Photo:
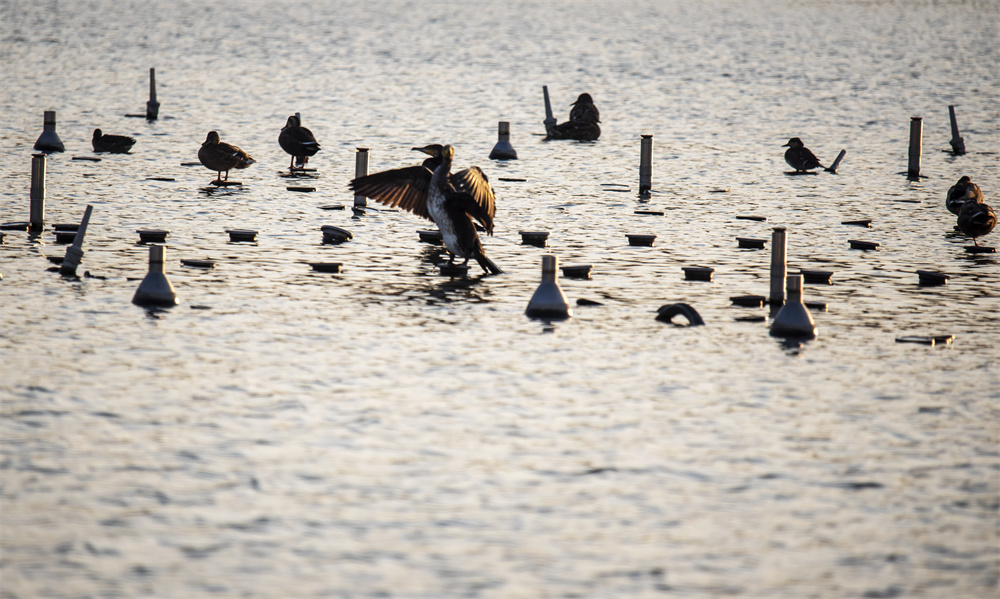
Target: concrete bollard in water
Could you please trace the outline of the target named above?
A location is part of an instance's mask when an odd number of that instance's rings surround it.
[[[510,142],[510,126],[509,122],[500,121],[498,127],[498,141],[492,150],[489,159],[512,160],[517,160],[517,154]]]
[[[909,144],[908,163],[908,168],[907,173],[909,178],[920,178],[920,173],[922,146],[922,117],[911,117]]]
[[[46,188],[45,186],[46,168],[46,158],[45,154],[32,154],[30,198],[30,213],[29,230],[35,232],[43,231],[44,225],[44,219]]]
[[[647,194],[651,191],[651,186],[652,168],[653,142],[652,135],[641,135],[641,150],[639,174],[639,191],[640,195]]]
[[[363,177],[368,175],[368,170],[369,148],[357,148],[356,159],[355,178]],[[366,208],[367,204],[367,197],[357,194],[354,197],[354,208]]]
[[[44,111],[43,131],[35,144],[33,149],[43,152],[64,152],[65,148],[63,143],[56,132],[56,111]]]
[[[83,218],[79,227],[77,228],[72,245],[68,247],[59,272],[63,275],[72,276],[76,274],[76,270],[83,256],[82,245],[92,211],[92,205],[87,205]]]
[[[952,138],[950,142],[954,155],[962,155],[966,154],[966,149],[964,144],[964,140],[960,135],[954,106],[949,104],[949,113]]]
[[[787,282],[788,298],[773,320],[770,329],[770,335],[780,337],[787,337],[811,339],[816,336],[816,329],[815,324],[808,309],[802,302],[802,275],[787,275]]]
[[[786,254],[786,231],[785,227],[774,227],[772,235],[772,247],[770,273],[770,292],[769,301],[772,306],[780,306],[784,303],[785,297],[785,281],[787,273]]]
[[[147,103],[146,112],[146,116],[147,120],[156,120],[158,117],[158,112],[160,104],[158,103],[156,94],[155,73],[155,68],[149,68],[150,82],[149,92],[150,98]]]
[[[149,255],[149,270],[141,283],[132,299],[132,303],[141,306],[173,306],[177,304],[176,294],[170,282],[164,273],[164,256],[165,246],[159,245],[151,245]]]
[[[556,125],[557,121],[553,114],[548,91],[547,86],[543,86],[543,92],[545,111],[546,116],[544,122],[547,134],[551,135],[551,129]]]
[[[572,316],[572,311],[556,279],[558,260],[556,256],[551,254],[542,256],[542,280],[528,304],[525,314],[532,318],[555,319],[565,319]]]

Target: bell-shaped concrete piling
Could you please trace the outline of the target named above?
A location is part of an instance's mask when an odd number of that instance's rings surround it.
[[[87,205],[83,218],[75,233],[72,245],[68,247],[66,253],[59,270],[60,274],[68,276],[75,276],[77,268],[84,254],[82,246],[92,211],[92,206]]]
[[[176,294],[169,280],[164,273],[164,259],[165,245],[151,245],[149,255],[149,270],[133,296],[132,303],[141,306],[152,306],[169,307],[177,304]]]
[[[498,127],[498,139],[489,156],[490,159],[507,160],[517,160],[517,154],[510,142],[510,122],[500,121]]]
[[[55,152],[65,152],[65,147],[56,130],[56,111],[44,111],[43,132],[37,140],[34,146],[35,150],[48,153]]]
[[[571,308],[557,281],[558,260],[555,255],[543,255],[542,260],[542,280],[528,304],[525,314],[531,318],[553,319],[565,319],[572,316]]]
[[[816,338],[816,326],[808,309],[802,301],[802,287],[803,279],[802,275],[787,275],[786,280],[787,292],[788,296],[784,304],[772,321],[770,328],[770,336],[806,339]]]
[[[30,213],[29,230],[33,232],[41,232],[44,228],[44,219],[46,188],[45,184],[46,172],[46,158],[45,154],[32,154],[30,198]]]

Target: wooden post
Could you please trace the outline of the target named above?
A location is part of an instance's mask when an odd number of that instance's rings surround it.
[[[920,178],[920,167],[922,148],[922,117],[911,117],[909,145],[908,174],[909,178]]]
[[[29,230],[35,232],[39,232],[43,230],[44,226],[44,219],[46,188],[45,186],[46,168],[46,159],[45,154],[32,154],[30,200],[30,217]]]
[[[954,106],[949,104],[949,113],[952,138],[950,142],[953,149],[953,153],[957,155],[964,155],[966,151],[963,138],[960,135]]]
[[[369,149],[358,147],[356,155],[356,161],[355,178],[367,176],[368,172],[369,153]],[[367,198],[357,193],[354,197],[354,207],[360,209],[365,209],[367,205]]]

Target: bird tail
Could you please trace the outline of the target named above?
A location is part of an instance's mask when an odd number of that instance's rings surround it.
[[[481,252],[476,252],[475,258],[484,271],[490,274],[503,274],[503,271],[491,260],[487,256]]]

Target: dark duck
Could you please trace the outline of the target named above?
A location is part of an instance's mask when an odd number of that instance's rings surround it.
[[[563,123],[547,127],[547,139],[569,139],[583,141],[590,141],[597,140],[601,135],[599,111],[589,93],[582,93],[572,105],[569,120]]]
[[[962,176],[955,185],[949,189],[946,199],[946,207],[949,211],[957,216],[960,215],[963,205],[968,202],[981,203],[984,201],[984,196],[977,184],[973,183],[969,176]]]
[[[95,152],[124,153],[128,153],[129,151],[136,142],[135,138],[121,135],[103,134],[101,129],[94,129],[92,144]]]
[[[794,169],[796,173],[804,173],[816,168],[824,168],[812,151],[805,147],[802,141],[798,138],[794,137],[781,147],[788,147],[784,155],[786,162]]]
[[[454,151],[453,146],[433,144],[415,149],[431,156],[421,165],[386,171],[351,180],[350,187],[354,193],[368,197],[388,206],[401,208],[421,217],[431,220],[438,226],[447,250],[450,254],[449,264],[453,264],[456,257],[464,259],[463,266],[473,257],[488,274],[502,274],[502,270],[484,254],[474,221],[478,221],[488,234],[492,235],[495,210],[495,195],[486,175],[479,167],[474,166],[451,174]]]
[[[995,227],[997,223],[997,217],[993,209],[982,201],[968,201],[963,204],[959,215],[957,221],[958,228],[965,234],[972,237],[975,245],[978,246],[977,237],[983,236],[989,234]]]
[[[219,134],[215,131],[209,131],[206,140],[201,146],[198,153],[199,160],[205,167],[217,172],[219,181],[228,181],[229,169],[244,169],[256,162],[248,153],[233,145],[221,141]],[[222,172],[226,172],[223,180]]]
[[[288,117],[286,124],[281,130],[278,139],[279,144],[284,151],[291,155],[290,170],[296,170],[295,161],[298,161],[303,169],[309,158],[315,155],[321,148],[312,132],[307,128],[301,126],[300,118],[294,115]]]

